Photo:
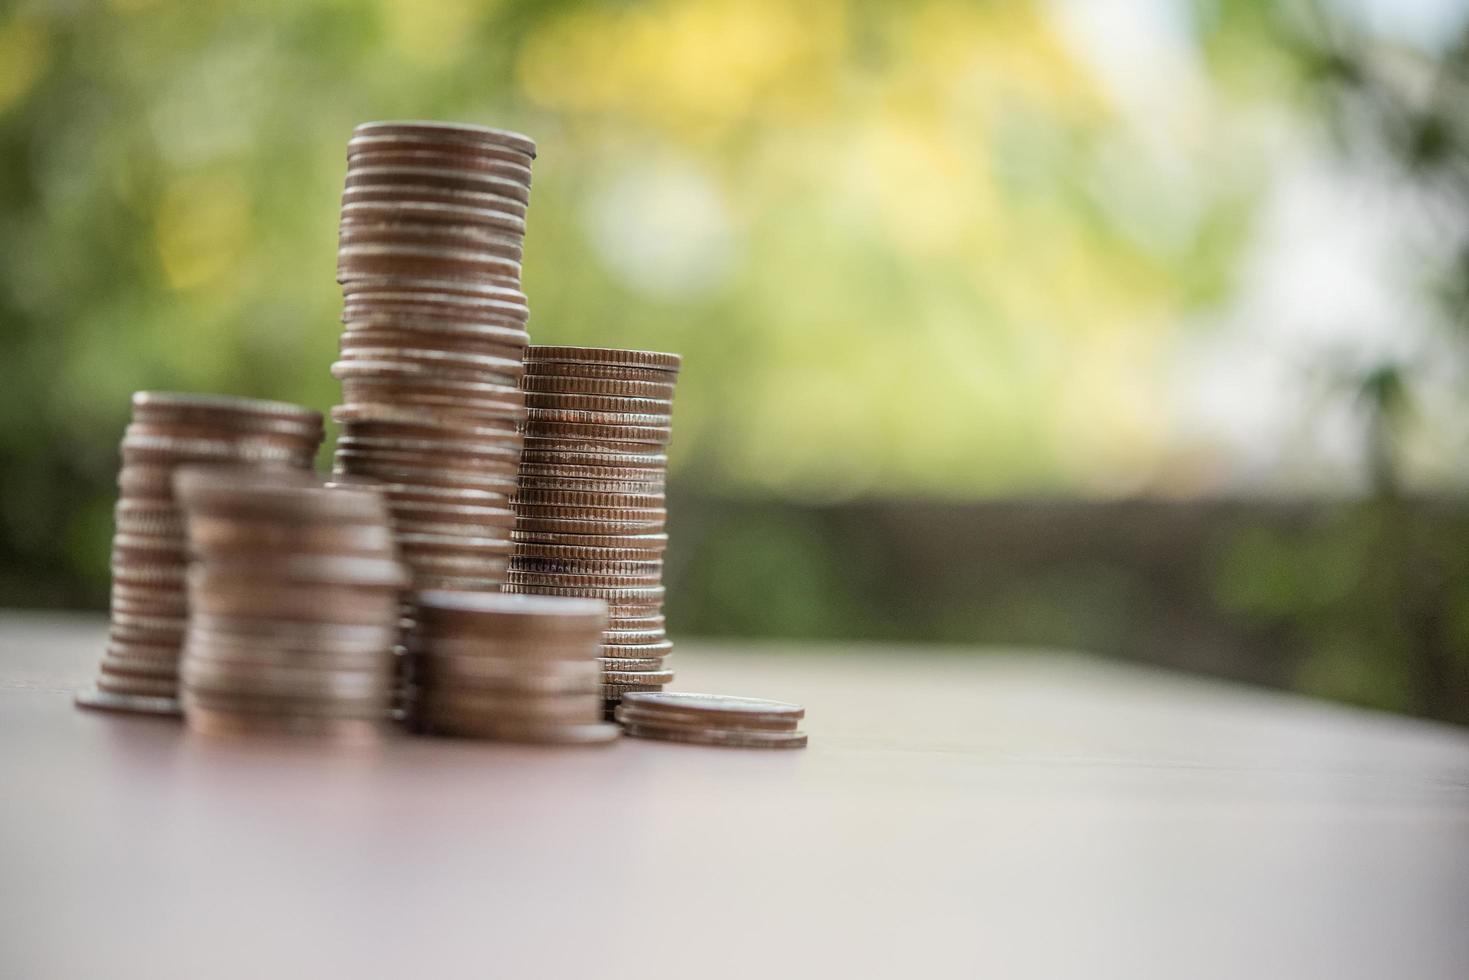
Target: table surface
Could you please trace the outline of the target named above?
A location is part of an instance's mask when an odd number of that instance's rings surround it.
[[[1469,732],[1064,654],[922,648],[683,644],[676,657],[679,688],[777,697],[806,704],[810,748],[796,753],[729,750],[624,739],[611,747],[545,748],[401,737],[364,750],[190,736],[175,722],[75,710],[70,693],[90,679],[105,629],[101,619],[0,615],[0,976],[17,978],[471,976],[752,977],[843,976],[1456,978],[1469,977]]]

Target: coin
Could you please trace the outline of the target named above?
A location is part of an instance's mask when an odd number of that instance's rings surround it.
[[[597,658],[605,671],[654,671],[663,669],[665,665],[665,658],[660,657],[648,658],[622,659],[603,656]]]
[[[320,429],[323,420],[321,414],[295,404],[226,395],[153,391],[140,391],[133,394],[131,402],[135,417],[147,417],[151,414],[164,413],[180,413],[202,417],[225,424],[242,424],[243,419],[280,420],[295,423],[307,428]]]
[[[657,608],[664,596],[664,586],[624,587],[576,586],[559,587],[505,583],[504,592],[516,594],[536,594],[550,596],[583,597],[604,599],[610,601],[624,601],[629,605]]]
[[[456,655],[431,651],[415,655],[414,671],[430,686],[438,682],[447,682],[465,689],[483,688],[505,692],[586,693],[598,691],[601,666],[593,660],[520,659],[480,655]]]
[[[512,499],[518,510],[529,511],[533,508],[542,513],[551,514],[575,511],[595,510],[599,514],[607,514],[610,519],[625,519],[629,516],[637,517],[649,514],[665,514],[662,494],[614,493],[573,489],[529,489],[521,488]]]
[[[528,545],[540,546],[545,545],[579,548],[602,546],[612,549],[636,551],[654,555],[662,554],[667,544],[667,533],[603,534],[567,533],[526,529],[517,527],[512,529],[511,538],[517,548]]]
[[[156,698],[172,698],[179,689],[175,678],[155,679],[116,674],[100,669],[95,682],[98,690],[105,693],[131,695]]]
[[[608,643],[603,646],[603,658],[638,658],[663,657],[671,651],[673,646],[672,641],[665,639],[641,643],[616,644]]]
[[[807,747],[807,734],[796,732],[725,731],[715,730],[695,731],[628,723],[624,723],[623,730],[626,735],[641,738],[715,746],[751,748],[790,749]]]
[[[548,630],[590,631],[593,636],[599,633],[606,620],[606,604],[593,599],[575,599],[497,594],[474,596],[452,593],[422,592],[415,597],[423,622],[476,622],[492,626],[500,635],[517,631],[543,633]]]
[[[653,686],[666,684],[672,681],[674,676],[672,671],[659,670],[637,671],[606,669],[604,673],[604,685],[644,685]]]
[[[553,448],[550,443],[607,445],[612,447],[612,451],[638,452],[645,451],[640,449],[622,450],[622,444],[644,445],[662,447],[670,441],[670,428],[653,421],[627,423],[568,419],[563,417],[568,413],[559,413],[560,417],[546,417],[540,409],[527,409],[528,418],[524,425],[526,437],[540,439],[544,448]],[[663,452],[661,448],[651,449],[647,452]],[[596,413],[580,413],[595,416]]]
[[[534,463],[520,463],[520,486],[524,489],[568,489],[572,491],[593,492],[603,491],[615,494],[644,494],[663,495],[664,481],[660,473],[632,470],[599,469],[591,466],[544,466]]]
[[[804,718],[805,710],[800,705],[765,699],[725,695],[687,692],[663,692],[655,694],[641,695],[627,700],[640,709],[650,711],[667,710],[682,713],[693,713],[714,719],[737,719],[747,717],[769,718],[774,717],[797,719]]]
[[[424,723],[424,731],[452,734],[487,736],[498,740],[544,744],[604,744],[616,741],[623,734],[617,725],[602,723],[567,725],[555,725],[520,723],[507,723],[484,719],[465,720],[458,718],[437,717]]]
[[[799,722],[794,718],[778,716],[760,716],[740,717],[738,724],[722,721],[713,730],[708,717],[695,712],[651,711],[641,707],[635,701],[624,699],[617,710],[616,719],[622,723],[642,725],[646,727],[693,731],[721,730],[726,731],[762,731],[793,732],[797,730]]]
[[[507,581],[518,585],[575,588],[656,588],[661,580],[661,573],[634,574],[622,573],[581,574],[563,571],[542,572],[525,570],[523,563],[511,561]]]
[[[581,415],[591,416],[591,421],[610,417],[626,417],[655,420],[650,422],[638,422],[633,424],[667,425],[671,422],[672,400],[534,391],[527,389],[526,404],[532,410],[544,413],[557,413],[538,416],[544,418],[560,418],[562,413],[572,412]]]
[[[660,369],[595,363],[564,363],[530,360],[528,351],[526,370],[527,374],[545,378],[573,378],[610,381],[664,384],[672,383],[676,375]]]
[[[211,661],[190,656],[186,658],[179,675],[191,692],[209,691],[234,695],[252,695],[342,700],[381,697],[385,700],[390,684],[389,661],[384,657],[378,670],[345,670],[307,666],[268,666],[257,663],[246,665],[224,661]]]
[[[189,730],[210,736],[243,737],[276,736],[309,737],[347,745],[376,743],[382,737],[382,724],[378,720],[267,714],[248,715],[219,710],[195,703],[189,706],[185,717]]]
[[[539,373],[533,364],[522,378],[521,386],[526,393],[543,393],[555,397],[566,395],[589,397],[601,396],[605,397],[650,400],[671,405],[675,387],[673,383],[605,379],[550,375]]]
[[[530,535],[570,535],[603,536],[621,538],[632,536],[655,534],[662,531],[665,522],[661,511],[654,515],[613,519],[575,517],[554,512],[546,513],[550,508],[517,508],[517,515],[514,526],[514,532],[525,532]]]
[[[403,221],[477,225],[523,236],[526,230],[526,223],[523,217],[502,210],[410,200],[360,201],[345,203],[340,211],[342,224]]]
[[[483,145],[502,147],[519,152],[530,158],[536,157],[536,144],[532,138],[512,131],[467,124],[415,121],[378,121],[360,124],[353,131],[353,146],[361,148],[368,139],[390,137],[478,147]]]
[[[623,578],[661,577],[663,566],[661,559],[649,560],[616,560],[608,561],[586,558],[549,558],[527,555],[517,550],[514,555],[513,566],[517,571],[547,575],[552,574],[567,574],[618,577]],[[613,554],[626,554],[613,550]]]
[[[113,693],[97,689],[85,689],[74,694],[74,703],[81,707],[98,710],[176,717],[183,713],[178,698],[120,694]]]
[[[651,351],[603,348],[536,345],[527,350],[527,360],[531,362],[551,362],[581,365],[594,364],[653,369],[675,374],[681,366],[681,357],[676,354]]]

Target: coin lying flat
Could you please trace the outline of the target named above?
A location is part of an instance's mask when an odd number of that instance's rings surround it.
[[[303,736],[339,744],[351,745],[376,743],[383,735],[383,723],[374,719],[320,717],[295,714],[245,714],[186,702],[188,724],[191,731],[215,737]]]
[[[639,738],[715,746],[749,748],[786,749],[804,748],[808,743],[807,734],[798,732],[761,732],[757,731],[687,730],[623,722],[623,730],[626,735]]]
[[[792,703],[763,699],[727,695],[686,692],[663,692],[655,694],[642,695],[629,699],[628,703],[649,711],[667,710],[683,713],[694,713],[715,719],[736,720],[745,717],[771,718],[775,717],[799,719],[804,717],[804,708]]]
[[[672,374],[677,372],[681,365],[681,358],[678,354],[650,351],[603,348],[536,345],[527,350],[527,362],[550,362],[579,365],[594,364],[654,369]]]
[[[177,717],[183,713],[178,698],[121,694],[117,694],[97,689],[87,689],[76,693],[74,697],[75,704],[81,707],[98,710]]]
[[[652,711],[638,707],[635,702],[624,702],[618,709],[617,720],[630,724],[639,724],[650,727],[703,731],[710,727],[710,719],[695,712]],[[799,725],[799,719],[791,718],[763,716],[754,718],[742,718],[737,726],[729,725],[725,730],[795,732]]]
[[[358,125],[353,132],[353,146],[361,148],[367,139],[389,137],[439,143],[464,144],[474,146],[483,144],[511,149],[533,159],[536,155],[536,144],[532,138],[512,131],[475,125],[413,120],[409,121],[375,121]]]

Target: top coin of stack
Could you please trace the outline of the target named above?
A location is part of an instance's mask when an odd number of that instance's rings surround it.
[[[509,552],[509,496],[515,485],[525,401],[519,389],[529,310],[519,279],[535,145],[528,137],[498,129],[424,122],[361,124],[350,140],[339,237],[338,276],[345,294],[340,358],[331,369],[343,385],[343,403],[331,414],[343,426],[334,461],[335,473],[371,476],[384,484],[398,529],[400,549],[420,588],[480,590],[497,588],[504,580]]]
[[[323,435],[321,414],[296,405],[218,395],[138,391],[132,398],[133,417],[121,443],[122,459],[112,558],[113,578],[109,642],[101,663],[96,690],[77,697],[84,706],[175,712],[179,653],[187,622],[185,530],[172,485],[174,468],[184,463],[309,470]]]
[[[180,674],[184,712],[190,728],[211,733],[307,733],[354,741],[377,735],[388,713],[400,591],[408,582],[397,556],[386,507],[381,495],[368,489],[327,489],[312,475],[239,472],[217,468],[184,468],[175,477],[176,492],[186,513],[192,563],[189,573],[190,618]]]
[[[506,592],[604,598],[612,609],[602,651],[605,699],[615,702],[623,692],[657,690],[673,676],[663,666],[671,646],[664,633],[662,559],[666,544],[664,490],[673,390],[680,364],[679,355],[647,351],[547,346],[528,347],[523,387],[528,407],[518,489],[513,500],[515,545]]]

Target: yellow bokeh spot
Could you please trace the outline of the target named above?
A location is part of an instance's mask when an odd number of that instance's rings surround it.
[[[156,245],[164,273],[170,287],[182,290],[215,283],[233,271],[243,257],[250,224],[249,200],[243,185],[236,174],[180,176],[168,186],[159,205],[155,225]]]
[[[383,6],[389,42],[407,59],[431,67],[437,67],[454,64],[461,60],[473,38],[473,27],[487,15],[490,5],[480,0],[384,0]]]
[[[817,0],[797,5],[771,0],[670,0],[652,5],[619,9],[596,8],[571,11],[538,30],[522,49],[516,71],[528,97],[550,108],[574,111],[609,111],[674,128],[741,121],[772,106],[793,104],[784,94],[838,70],[845,44],[841,6],[833,0]]]
[[[49,61],[48,38],[39,26],[33,23],[17,20],[0,27],[0,112],[20,100],[44,73]]]

